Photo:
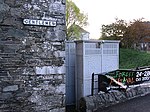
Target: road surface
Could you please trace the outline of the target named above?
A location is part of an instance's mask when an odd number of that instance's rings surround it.
[[[100,109],[94,112],[150,112],[150,94],[148,94],[148,95],[132,99],[128,101],[121,103],[108,107],[104,108],[105,109]]]

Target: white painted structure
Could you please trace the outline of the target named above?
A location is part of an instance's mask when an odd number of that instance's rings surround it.
[[[89,40],[89,34],[91,33],[87,32],[82,32],[81,35],[81,40]]]
[[[81,97],[91,95],[91,89],[92,73],[100,73],[107,72],[118,69],[119,67],[119,42],[121,41],[105,40],[78,40],[80,41],[70,42],[66,43],[67,46],[66,51],[66,77],[67,81],[70,81],[69,83],[67,82],[66,86],[66,96],[68,100],[66,100],[66,103],[70,101],[75,104],[74,100],[76,100],[76,104],[77,104]],[[69,95],[73,95],[74,91],[75,92],[75,96],[71,96]],[[68,95],[68,90],[71,93],[69,94]],[[72,98],[75,98],[73,101]],[[76,84],[71,84],[74,83]]]

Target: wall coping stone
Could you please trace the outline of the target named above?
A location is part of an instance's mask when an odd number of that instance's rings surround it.
[[[150,93],[150,81],[148,82],[134,86],[133,86],[129,88],[125,91],[121,91],[113,90],[107,93],[101,93],[91,96],[87,96],[80,99],[79,107],[79,111],[82,112],[93,112],[101,108],[107,107],[112,105],[126,101],[137,97],[144,96]]]

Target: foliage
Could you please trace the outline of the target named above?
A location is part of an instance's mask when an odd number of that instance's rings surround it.
[[[142,52],[136,50],[130,49],[125,49],[121,48],[120,51],[120,57],[119,62],[120,60],[119,65],[120,63],[119,67],[120,66],[119,68],[124,69],[130,69],[143,66],[150,66],[150,53]]]
[[[100,38],[105,39],[112,39],[112,38],[116,40],[121,40],[123,36],[127,29],[127,24],[124,20],[120,19],[120,21],[117,17],[115,20],[117,20],[113,23],[108,25],[102,25],[102,37]]]
[[[102,25],[102,35],[101,39],[106,39],[121,40],[121,45],[126,48],[132,48],[136,47],[137,49],[138,44],[141,42],[144,37],[146,37],[150,36],[150,26],[149,22],[147,22],[143,21],[143,18],[135,20],[134,19],[132,23],[131,21],[128,23],[124,21],[126,20],[122,20],[116,19],[116,22],[113,23],[108,25]]]
[[[138,19],[133,21],[133,22],[130,23],[130,26],[128,26],[127,30],[124,35],[122,42],[123,42],[125,47],[127,48],[131,48],[138,47],[138,44],[143,41],[141,40],[145,37],[150,36],[150,24],[149,26],[148,22],[143,21],[143,17],[142,19]]]
[[[70,0],[67,0],[66,9],[66,18],[67,34],[67,39],[69,40],[71,36],[73,36],[77,37],[81,34],[80,33],[79,27],[76,26],[78,26],[83,27],[87,25],[88,23],[87,24],[88,16],[86,14],[82,13],[78,7],[77,7],[75,3]]]

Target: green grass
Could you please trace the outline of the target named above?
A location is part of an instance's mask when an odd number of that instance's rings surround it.
[[[120,57],[119,62],[120,60],[119,65],[120,63],[119,68],[122,69],[130,69],[138,67],[146,66],[150,66],[150,53],[149,53],[138,51],[131,49],[126,49],[120,48]]]

